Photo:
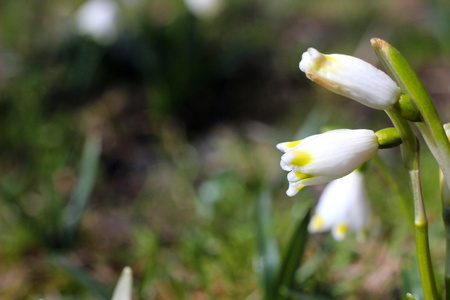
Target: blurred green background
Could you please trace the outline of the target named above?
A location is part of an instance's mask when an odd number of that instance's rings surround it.
[[[224,0],[215,12],[190,11],[182,0],[97,0],[101,5],[86,14],[91,1],[69,0],[2,0],[0,4],[0,299],[108,299],[123,266],[131,266],[134,277],[134,299],[264,299],[265,287],[261,275],[261,248],[258,244],[258,232],[262,225],[273,240],[272,251],[282,253],[306,210],[315,203],[322,186],[306,188],[294,198],[286,197],[286,174],[279,167],[280,154],[274,144],[317,133],[325,126],[379,129],[391,125],[385,115],[331,93],[310,82],[298,68],[302,53],[310,46],[322,52],[354,55],[378,65],[369,43],[370,37],[382,37],[400,50],[417,71],[435,101],[443,121],[450,122],[450,10],[446,1],[279,0]],[[397,150],[382,150],[377,163],[369,163],[366,176],[373,213],[368,239],[363,244],[350,237],[338,244],[327,234],[310,236],[303,263],[295,277],[296,299],[403,299],[405,286],[414,288],[414,235],[401,201],[410,201]],[[428,200],[431,242],[437,273],[442,274],[444,245],[439,203],[437,167],[424,147],[422,161],[425,196]]]

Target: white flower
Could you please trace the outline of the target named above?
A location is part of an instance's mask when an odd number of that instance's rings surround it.
[[[338,54],[325,55],[310,47],[302,56],[299,66],[309,79],[338,94],[348,97],[374,109],[379,109],[383,110],[392,108],[394,104],[398,101],[401,91],[394,81],[385,73],[366,62],[355,57]]]
[[[443,125],[444,129],[446,134],[450,141],[450,123],[447,123]]]
[[[366,225],[370,215],[370,209],[368,205],[366,193],[362,174],[358,171],[355,171],[346,176],[335,180],[329,183],[324,190],[320,198],[314,214],[309,224],[308,229],[310,233],[322,232],[331,230],[333,237],[339,241],[343,240],[349,231],[356,233],[358,237],[362,237]]]
[[[132,298],[132,271],[130,267],[125,267],[122,272],[120,277],[116,285],[113,293],[112,300],[131,300]]]
[[[109,0],[91,0],[84,3],[77,11],[75,17],[75,23],[80,34],[91,36],[95,41],[101,44],[109,44],[116,38],[117,32],[117,25],[118,7],[115,1]]]
[[[283,169],[289,172],[287,176],[289,183],[289,187],[286,193],[289,196],[294,196],[301,189],[305,186],[325,183],[344,176],[348,174],[376,154],[379,146],[377,137],[373,131],[364,129],[358,129],[354,130],[346,129],[338,129],[311,136],[299,141],[279,143],[276,148],[286,153],[281,158],[280,164]]]
[[[222,1],[220,0],[184,0],[186,7],[196,16],[203,19],[210,19],[215,17],[220,11],[222,5]]]

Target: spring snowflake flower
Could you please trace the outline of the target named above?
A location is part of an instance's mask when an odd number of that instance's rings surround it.
[[[80,34],[90,36],[97,42],[101,44],[109,44],[114,41],[117,35],[117,22],[119,10],[118,6],[114,0],[89,0],[83,4],[75,14],[75,20],[76,26]]]
[[[358,58],[346,55],[336,54],[325,55],[310,47],[302,56],[299,66],[309,79],[338,94],[345,96],[372,108],[384,110],[392,108],[399,98],[401,93],[400,89],[394,81],[385,73],[366,62]]]
[[[354,171],[348,175],[339,179],[333,181],[328,184],[324,190],[319,200],[314,214],[309,224],[308,229],[309,233],[317,233],[331,230],[333,236],[336,240],[340,241],[344,239],[349,231],[356,233],[359,238],[363,237],[364,230],[370,215],[370,209],[368,204],[367,197],[362,174],[358,171]]]
[[[186,7],[196,16],[202,19],[211,19],[218,15],[222,7],[222,0],[184,0]]]
[[[372,131],[364,129],[358,129],[354,130],[346,129],[338,129],[311,136],[299,141],[286,142],[278,144],[277,148],[285,153],[281,158],[280,164],[283,170],[289,171],[287,176],[289,183],[289,187],[286,193],[289,196],[293,196],[305,186],[325,183],[344,176],[350,173],[363,163],[375,155],[379,147],[377,135]]]

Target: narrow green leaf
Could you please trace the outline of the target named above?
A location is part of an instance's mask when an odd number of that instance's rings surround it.
[[[311,209],[308,209],[304,217],[299,221],[298,225],[291,238],[289,245],[285,254],[282,261],[282,265],[280,271],[276,288],[278,292],[282,294],[281,297],[285,294],[287,295],[286,289],[288,290],[292,288],[294,283],[295,275],[300,265],[308,240],[309,235],[307,229],[310,220],[311,214]]]
[[[64,270],[69,274],[71,278],[75,280],[84,286],[93,294],[100,298],[105,300],[110,299],[109,294],[103,285],[98,282],[90,276],[90,275],[66,258],[58,254],[54,254],[49,256],[49,261],[57,267]]]
[[[404,294],[406,299],[414,299],[413,295],[418,299],[423,299],[424,297],[423,291],[421,286],[421,282],[417,258],[415,255],[412,255],[411,260],[412,264],[403,264],[401,272],[401,286],[402,294]],[[410,297],[407,297],[409,293]]]
[[[263,191],[259,197],[257,203],[256,215],[257,219],[257,237],[258,251],[260,259],[260,274],[263,287],[266,297],[266,299],[273,299],[276,292],[275,286],[280,265],[280,256],[277,242],[272,233],[272,218],[271,214],[272,206],[272,201],[270,193],[267,191]]]
[[[95,137],[87,138],[87,140],[84,147],[80,165],[80,170],[76,186],[71,196],[71,198],[68,204],[63,211],[62,222],[62,229],[63,239],[71,240],[73,237],[86,207],[95,182],[95,177],[97,172],[101,149],[101,142],[99,138]]]

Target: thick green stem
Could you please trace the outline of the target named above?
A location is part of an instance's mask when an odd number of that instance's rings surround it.
[[[416,125],[441,169],[446,189],[450,191],[450,143],[446,134],[439,116],[431,98],[417,75],[409,64],[399,51],[386,42],[380,39],[375,38],[371,40],[372,45],[383,64],[399,85],[404,93],[409,99],[411,105],[407,111],[416,110],[418,113],[418,120],[414,120]],[[450,197],[442,197],[443,217],[446,229],[446,243],[447,247],[446,264],[446,294],[450,294],[450,285],[448,279],[450,275],[450,219],[449,215],[450,207]],[[408,117],[415,117],[415,114],[408,114]],[[450,300],[450,295],[445,297]],[[404,99],[405,102],[409,102]]]
[[[413,107],[419,112],[421,121],[415,123],[423,136],[425,141],[433,154],[444,175],[447,186],[450,190],[450,158],[450,144],[439,116],[431,98],[413,69],[399,51],[388,43],[380,39],[375,38],[371,40],[372,46],[388,72],[393,76],[403,91],[409,98]]]
[[[415,205],[415,216],[416,238],[416,249],[420,275],[425,299],[438,299],[438,296],[431,257],[430,253],[428,237],[428,225],[420,184],[420,177],[419,170],[410,170],[409,175],[412,188]]]
[[[426,300],[437,300],[438,296],[435,278],[429,249],[428,234],[428,226],[420,182],[419,163],[419,145],[415,136],[407,120],[398,115],[394,110],[385,110],[397,129],[403,141],[401,145],[402,155],[405,167],[408,173],[408,177],[413,196],[415,212],[414,222],[416,230],[416,249],[420,275],[423,292]]]

